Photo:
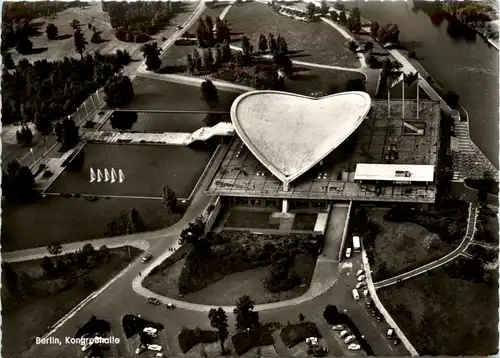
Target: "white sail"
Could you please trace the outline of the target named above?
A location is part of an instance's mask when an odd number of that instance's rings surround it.
[[[97,182],[101,182],[102,180],[102,173],[99,168],[97,171]]]
[[[114,183],[116,180],[117,176],[116,172],[114,168],[112,168],[111,171],[111,183]]]
[[[94,182],[96,180],[96,176],[94,171],[93,168],[90,168],[90,183]]]
[[[123,182],[125,178],[122,170],[120,168],[119,173],[119,183],[122,183]]]
[[[108,182],[110,180],[110,176],[109,172],[107,168],[104,169],[105,177],[105,182]]]

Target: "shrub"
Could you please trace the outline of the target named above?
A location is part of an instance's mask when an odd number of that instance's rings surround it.
[[[285,326],[281,331],[280,335],[283,341],[288,348],[290,348],[301,342],[305,341],[306,338],[310,337],[314,337],[321,338],[321,335],[318,330],[315,324],[311,322],[304,322],[299,324],[289,325]]]
[[[235,349],[236,354],[241,355],[245,354],[248,350],[257,346],[274,345],[274,339],[271,334],[271,328],[268,324],[263,326],[255,329],[253,329],[248,332],[241,332],[237,333],[231,337],[231,340]]]

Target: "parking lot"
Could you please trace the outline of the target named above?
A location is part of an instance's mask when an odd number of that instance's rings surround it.
[[[140,358],[155,357],[159,357],[159,353],[163,353],[163,357],[167,357],[171,355],[168,348],[165,330],[161,329],[156,331],[156,337],[151,337],[150,345],[156,345],[161,347],[161,350],[150,350],[146,348],[140,353],[136,354],[138,346],[141,346],[140,335],[136,334],[127,340],[127,344],[129,345],[129,350],[131,358]]]

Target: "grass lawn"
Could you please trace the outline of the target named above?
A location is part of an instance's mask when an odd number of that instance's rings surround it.
[[[133,101],[128,105],[123,107],[123,109],[146,110],[183,110],[204,111],[209,109],[208,105],[201,97],[201,91],[199,86],[192,86],[161,80],[157,80],[141,77],[136,77],[133,82],[135,95]],[[234,99],[239,96],[239,93],[230,92],[218,90],[219,100],[218,104],[214,106],[213,110],[229,110]]]
[[[361,66],[355,54],[349,51],[345,45],[345,38],[334,28],[321,21],[313,23],[305,23],[279,15],[266,4],[254,2],[249,3],[233,5],[226,16],[229,26],[233,33],[247,36],[256,51],[258,47],[258,38],[261,33],[267,37],[269,33],[273,33],[276,38],[279,33],[286,39],[289,51],[297,51],[294,56],[295,59],[308,62],[356,68]]]
[[[47,279],[40,266],[41,259],[10,264],[19,275],[22,271],[29,276],[29,287],[21,300],[14,295],[14,299],[8,297],[4,289],[2,292],[3,309],[2,314],[3,333],[2,338],[2,356],[7,357],[17,356],[30,345],[30,338],[43,335],[47,327],[53,324],[96,289],[105,284],[108,280],[127,266],[142,251],[134,247],[130,247],[131,259],[129,259],[127,247],[116,249],[110,249],[110,257],[108,263],[100,263],[92,269],[74,278],[73,284],[68,287],[64,287],[64,283],[69,281],[62,279]],[[92,287],[85,285],[86,276],[96,285]],[[9,308],[9,303],[14,305]]]
[[[476,226],[477,230],[475,234],[474,241],[480,241],[495,245],[499,245],[499,228],[498,211],[498,207],[489,205],[482,207],[479,211],[479,213]]]
[[[461,258],[428,273],[379,290],[377,291],[379,298],[420,355],[465,356],[483,356],[494,355],[498,350],[498,282],[498,274],[496,270],[490,271],[492,277],[489,283],[482,282],[474,283],[458,277],[450,277],[449,269],[459,261],[471,261],[465,258]]]
[[[241,210],[231,209],[229,216],[225,222],[224,227],[249,228],[266,229],[270,220],[271,212],[259,211]]]
[[[208,146],[198,149],[190,147],[166,145],[111,144],[105,143],[89,143],[83,148],[84,162],[80,169],[73,171],[65,170],[46,191],[50,193],[73,193],[99,195],[109,195],[155,197],[161,198],[163,185],[168,185],[175,193],[178,198],[188,198],[191,193],[213,154],[214,148]],[[124,173],[125,180],[120,184],[108,182],[90,182],[90,171],[91,167],[95,171],[114,168],[117,173],[120,168]]]
[[[107,230],[107,224],[118,217],[121,212],[133,208],[137,209],[145,225],[147,232],[167,227],[175,223],[181,218],[181,214],[170,215],[163,206],[161,200],[135,199],[101,199],[91,202],[83,198],[69,198],[49,196],[43,199],[27,205],[2,204],[2,250],[11,251],[37,247],[44,247],[51,243],[65,243],[102,238]]]
[[[232,266],[227,274],[218,269],[220,262],[210,262],[212,269],[209,276],[204,277],[205,287],[183,295],[182,300],[195,303],[218,305],[233,305],[239,297],[246,294],[251,296],[254,301],[258,304],[285,300],[300,296],[308,290],[315,267],[317,254],[301,254],[295,257],[293,268],[301,279],[301,283],[290,290],[273,293],[263,287],[262,280],[269,275],[269,265],[258,266],[257,264],[252,264],[252,257],[262,251],[265,244],[273,243],[282,251],[281,245],[286,240],[292,242],[291,237],[276,237],[227,232],[220,234],[226,238],[231,238],[232,243],[236,243],[247,250],[250,258],[245,261],[244,257],[231,259]],[[186,260],[182,251],[178,251],[173,255],[177,255],[177,261],[170,259],[157,270],[153,271],[144,281],[144,287],[157,293],[169,297],[179,297],[178,283]],[[214,250],[224,250],[224,245],[218,245]],[[303,236],[294,235],[298,238]],[[234,254],[227,255],[233,257]]]
[[[374,249],[370,252],[369,257],[374,259],[371,260],[372,276],[375,282],[395,276],[399,274],[416,268],[433,261],[445,255],[450,252],[455,248],[453,245],[442,242],[437,234],[432,233],[417,224],[406,222],[400,223],[387,221],[382,218],[386,212],[385,210],[369,210],[370,217],[376,221],[382,231],[375,240]]]
[[[294,218],[293,227],[292,225],[292,230],[306,230],[310,231],[314,230],[314,228],[318,215],[319,214],[303,213],[297,213]]]
[[[272,336],[272,332],[276,327],[272,324],[266,324],[256,329],[253,329],[247,332],[239,332],[235,334],[231,337],[231,340],[235,349],[236,354],[240,356],[244,354],[254,347],[269,346],[274,344],[274,339]]]
[[[186,328],[181,331],[178,336],[178,340],[179,346],[184,354],[196,345],[200,343],[211,343],[217,341],[217,331],[211,330],[195,330]]]

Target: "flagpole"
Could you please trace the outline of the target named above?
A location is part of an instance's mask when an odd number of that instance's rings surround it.
[[[405,77],[404,73],[403,72],[402,87],[402,118],[404,119],[405,114],[404,101],[404,97]]]
[[[389,78],[387,78],[388,94],[388,117],[390,120],[391,116],[391,112],[390,97],[390,82]]]
[[[419,118],[419,77],[417,74],[417,121]]]

